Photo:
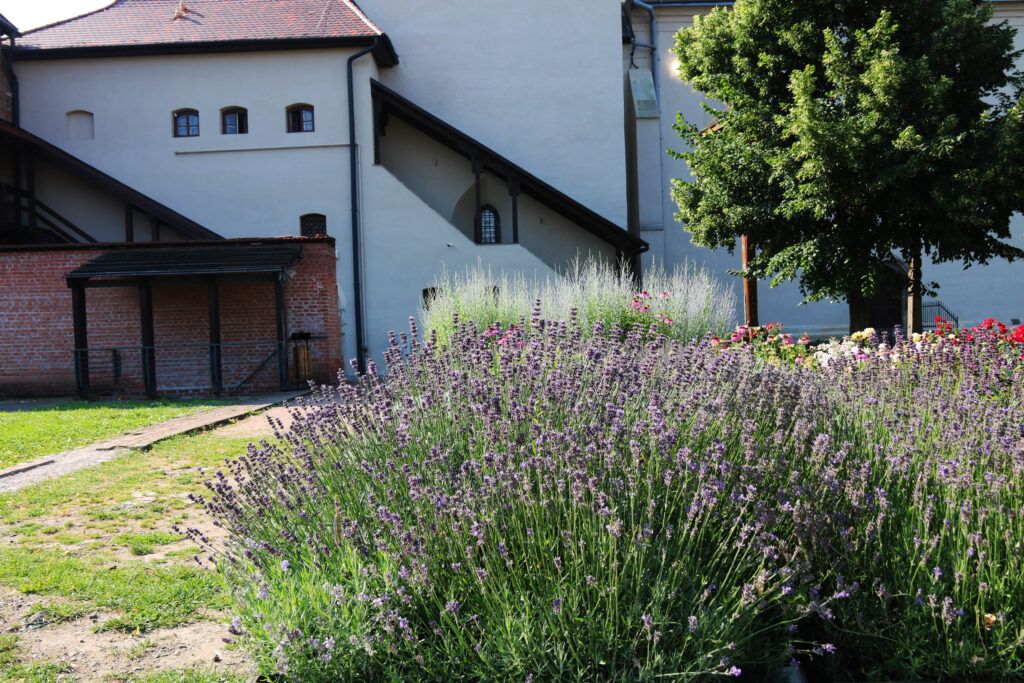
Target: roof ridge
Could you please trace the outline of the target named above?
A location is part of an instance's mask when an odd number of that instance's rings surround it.
[[[126,1],[124,0],[115,0],[109,4],[94,10],[46,24],[23,32],[22,35],[29,35],[36,32],[66,24],[71,22],[106,11]]]
[[[378,34],[384,34],[383,30],[365,14],[365,12],[356,4],[355,0],[340,0],[345,4],[363,21],[373,30]]]

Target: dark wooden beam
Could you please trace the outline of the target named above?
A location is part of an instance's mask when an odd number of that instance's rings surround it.
[[[71,286],[74,339],[74,363],[77,394],[83,399],[88,397],[89,391],[89,375],[86,298],[85,288],[80,284],[74,282]]]
[[[207,281],[209,314],[209,345],[211,386],[214,394],[219,396],[223,391],[222,348],[219,291],[219,286],[216,277],[212,277]]]
[[[151,220],[151,241],[160,241],[161,237],[161,224],[157,219],[153,218]]]
[[[130,205],[125,205],[125,242],[134,242],[134,208]]]
[[[152,295],[152,286],[148,280],[144,279],[139,282],[139,292],[142,352],[141,354],[143,378],[146,395],[152,398],[156,397],[157,391],[155,353],[155,336]]]
[[[475,177],[475,198],[474,221],[474,241],[478,244],[482,242],[482,227],[480,219],[480,215],[482,206],[482,197],[481,176],[483,169],[483,165],[479,156],[475,156],[471,159],[472,171]]]
[[[509,192],[512,203],[512,239],[515,244],[519,244],[519,223],[518,200],[521,190],[520,183],[518,178],[513,178],[508,182]]]
[[[32,154],[28,154],[26,164],[26,189],[28,196],[28,223],[30,228],[34,230],[38,227],[38,211],[36,199],[36,175],[35,158]]]
[[[744,316],[745,324],[749,327],[759,327],[758,294],[757,279],[744,277],[743,282],[744,304]],[[755,248],[747,236],[743,235],[741,239],[742,266],[743,270],[747,269],[749,264],[755,257]]]
[[[275,299],[277,330],[278,364],[280,388],[285,391],[288,387],[288,370],[287,347],[287,321],[286,314],[284,280],[279,278],[275,282]]]

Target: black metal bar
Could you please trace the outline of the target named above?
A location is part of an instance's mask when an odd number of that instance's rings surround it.
[[[155,335],[153,311],[152,286],[148,280],[143,279],[139,284],[142,352],[142,366],[145,391],[146,395],[152,398],[157,396],[155,352]]]
[[[215,395],[220,395],[223,391],[222,350],[219,292],[217,277],[211,277],[208,281],[209,329],[210,376],[212,389]]]
[[[82,398],[87,398],[89,391],[89,375],[88,352],[86,295],[84,287],[79,283],[71,283],[73,328],[74,332],[74,363],[77,394]]]
[[[284,279],[277,279],[275,283],[275,300],[277,327],[278,363],[280,387],[285,391],[288,387],[288,370],[287,347],[287,326],[285,300]]]
[[[134,242],[134,208],[130,205],[126,205],[125,210],[125,242]]]

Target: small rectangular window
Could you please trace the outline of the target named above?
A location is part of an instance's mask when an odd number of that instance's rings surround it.
[[[287,110],[287,129],[289,133],[304,132],[313,132],[315,128],[314,123],[314,108],[310,105],[294,105]]]
[[[244,134],[248,134],[247,114],[247,110],[238,107],[226,109],[222,112],[222,133],[226,135]]]

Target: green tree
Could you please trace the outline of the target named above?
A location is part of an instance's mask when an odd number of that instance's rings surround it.
[[[693,181],[675,180],[672,192],[682,221],[698,246],[733,249],[738,236],[747,234],[759,251],[743,275],[779,282],[797,279],[807,300],[845,300],[850,304],[851,328],[865,324],[864,299],[899,284],[924,292],[931,287],[891,268],[897,256],[909,264],[927,255],[936,262],[961,261],[967,266],[1000,257],[1012,260],[1024,256],[1024,251],[1010,244],[1009,217],[1024,206],[1024,114],[1019,97],[1024,81],[1013,45],[1015,30],[1005,23],[993,24],[991,7],[981,0],[738,0],[732,9],[716,9],[675,36],[680,77],[709,99],[706,109],[719,119],[712,133],[679,116],[676,129],[692,151],[675,154],[689,163]]]

